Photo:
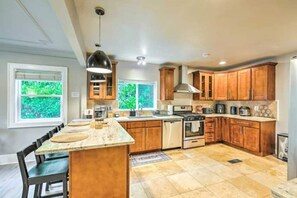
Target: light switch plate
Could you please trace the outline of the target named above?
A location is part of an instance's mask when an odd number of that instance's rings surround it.
[[[78,98],[80,95],[80,93],[78,92],[71,92],[71,97],[74,98]]]

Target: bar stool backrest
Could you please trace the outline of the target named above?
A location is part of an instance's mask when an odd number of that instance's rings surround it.
[[[50,136],[48,132],[47,134],[46,134],[40,138],[38,139],[37,139],[36,143],[38,149],[45,141],[50,139]],[[45,156],[43,155],[39,155],[40,162],[46,161],[45,160]]]
[[[28,182],[28,171],[25,161],[26,156],[27,156],[31,153],[37,150],[37,147],[35,142],[34,142],[29,146],[24,149],[24,150],[17,152],[17,156],[20,169],[23,182],[27,184]]]

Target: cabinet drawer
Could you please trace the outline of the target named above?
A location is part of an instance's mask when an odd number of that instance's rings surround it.
[[[260,123],[258,122],[245,120],[235,119],[230,119],[230,123],[233,124],[235,124],[243,126],[256,128],[260,128]]]
[[[211,122],[215,122],[215,118],[213,117],[209,117],[205,118],[205,121],[206,123]]]
[[[146,121],[145,126],[148,127],[160,127],[162,125],[162,121],[160,120],[157,120],[153,121]]]
[[[215,130],[215,123],[213,122],[206,122],[205,125],[205,130],[206,134],[208,132],[214,132]]]
[[[127,122],[128,124],[127,125],[128,129],[133,128],[141,128],[145,127],[145,122],[141,121],[137,121],[133,122]]]
[[[210,142],[214,142],[215,140],[215,134],[213,133],[205,133],[205,141],[206,143]]]

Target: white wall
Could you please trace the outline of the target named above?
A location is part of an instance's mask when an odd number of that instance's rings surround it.
[[[14,154],[18,151],[34,141],[49,131],[52,127],[21,128],[19,129],[7,129],[7,103],[8,105],[7,96],[7,63],[19,63],[36,64],[54,66],[63,66],[68,67],[68,120],[71,120],[80,116],[80,105],[83,110],[86,106],[86,70],[81,66],[78,63],[75,59],[65,58],[61,58],[28,54],[0,52],[0,90],[1,95],[0,100],[0,155]],[[71,98],[71,92],[81,92],[81,98]]]

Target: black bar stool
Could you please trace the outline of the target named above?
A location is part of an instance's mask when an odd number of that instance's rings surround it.
[[[37,159],[37,165],[34,166],[28,171],[25,161],[26,156],[27,156],[31,153],[36,151],[37,146],[35,142],[23,150],[17,153],[17,156],[21,174],[23,183],[23,187],[22,198],[28,198],[29,186],[31,185],[35,185],[34,197],[41,197],[42,189],[42,184],[50,182],[61,181],[63,182],[63,193],[58,193],[44,197],[64,196],[62,197],[65,198],[68,196],[67,188],[68,166],[68,162],[67,158],[58,160],[52,160],[41,162]],[[35,158],[38,159],[38,157]]]

